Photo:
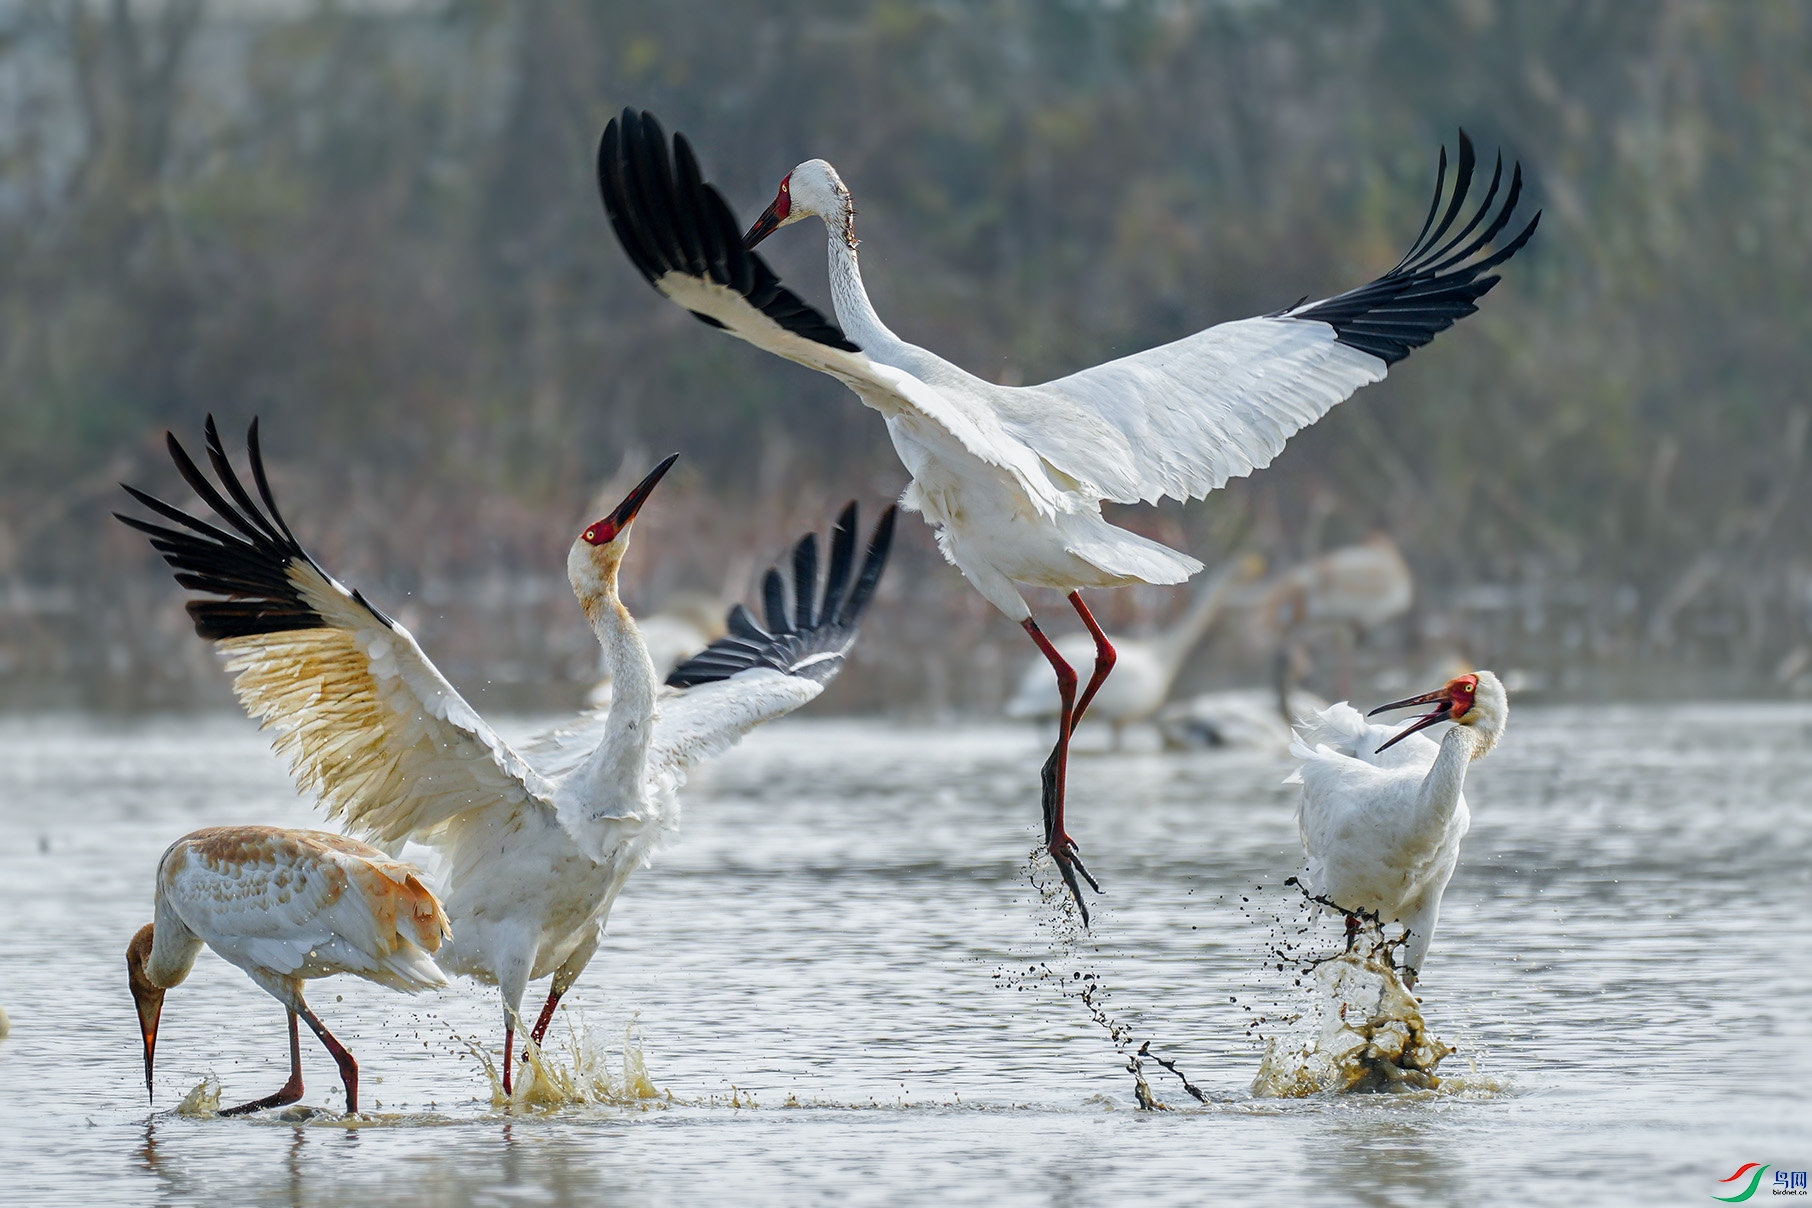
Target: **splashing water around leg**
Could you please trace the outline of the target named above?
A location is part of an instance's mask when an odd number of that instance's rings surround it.
[[[1455,1050],[1428,1032],[1417,1001],[1399,977],[1393,956],[1405,937],[1387,938],[1374,920],[1366,920],[1371,943],[1353,944],[1353,931],[1349,926],[1346,950],[1335,956],[1307,961],[1312,1002],[1307,1018],[1313,1029],[1307,1041],[1285,1037],[1271,1037],[1251,1088],[1254,1096],[1296,1098],[1322,1093],[1433,1090],[1442,1084],[1434,1069]]]
[[[523,1060],[511,1095],[505,1096],[490,1050],[454,1033],[485,1072],[491,1088],[491,1104],[494,1109],[546,1112],[574,1106],[646,1108],[671,1104],[674,1096],[654,1085],[648,1075],[634,1017],[624,1026],[620,1055],[609,1054],[593,1038],[582,1018],[563,1011],[567,1032],[558,1045],[538,1046],[525,1036]],[[614,1071],[611,1057],[619,1057]]]

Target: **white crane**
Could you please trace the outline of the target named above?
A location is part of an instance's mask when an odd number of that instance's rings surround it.
[[[1095,714],[1111,723],[1115,748],[1120,747],[1125,726],[1149,718],[1164,705],[1176,676],[1222,610],[1229,590],[1241,581],[1255,577],[1262,564],[1254,554],[1224,566],[1195,591],[1182,616],[1164,630],[1147,638],[1121,639],[1117,642],[1114,675],[1102,685],[1092,704]],[[1044,662],[1039,661],[1028,664],[1014,696],[1005,704],[1006,715],[1017,718],[1044,718],[1060,716],[1061,698]],[[1081,661],[1093,655],[1094,643],[1088,634],[1065,634],[1051,643],[1067,662]]]
[[[303,982],[346,972],[409,994],[447,984],[431,957],[448,935],[448,918],[416,868],[354,839],[329,833],[260,826],[203,828],[178,840],[159,858],[153,921],[136,932],[127,950],[128,978],[141,1026],[147,1094],[151,1095],[155,1044],[165,992],[186,978],[204,944],[241,970],[287,1009],[291,1068],[286,1085],[269,1096],[226,1109],[221,1115],[236,1115],[295,1102],[303,1092],[297,1017],[301,1017],[334,1058],[343,1080],[348,1114],[358,1112],[358,1067],[352,1055],[327,1029],[304,1001]]]
[[[619,889],[678,818],[676,794],[692,766],[727,749],[753,728],[808,703],[840,672],[886,560],[897,510],[885,510],[856,571],[856,506],[846,507],[834,532],[821,596],[815,535],[795,546],[790,588],[775,569],[765,579],[766,627],[739,606],[730,614],[728,635],[672,672],[663,691],[616,585],[631,522],[677,454],[660,463],[610,515],[585,528],[569,550],[567,574],[612,672],[614,702],[515,750],[497,736],[431,663],[408,631],[326,573],[296,541],[271,497],[253,421],[246,444],[262,508],[253,501],[230,464],[210,416],[206,428],[208,457],[221,486],[210,483],[172,435],[167,441],[178,471],[227,528],[220,528],[128,486],[133,497],[182,529],[119,517],[150,536],[185,588],[225,599],[192,599],[187,605],[198,633],[224,652],[242,706],[271,730],[300,787],[315,790],[331,817],[379,844],[425,843],[438,849],[447,864],[443,894],[454,935],[437,959],[443,969],[498,984],[504,1008],[504,1088],[512,1091],[513,1043],[528,982],[552,974],[551,992],[531,1037],[538,1044],[558,1002],[590,961]]]
[[[1405,984],[1414,987],[1429,949],[1444,892],[1456,865],[1461,841],[1470,824],[1462,789],[1469,764],[1489,753],[1504,733],[1509,709],[1505,689],[1493,672],[1480,671],[1453,678],[1440,690],[1378,707],[1375,714],[1429,702],[1437,707],[1400,730],[1369,724],[1348,703],[1335,704],[1301,725],[1290,752],[1303,762],[1286,782],[1302,784],[1299,828],[1308,860],[1308,891],[1321,903],[1345,913],[1349,947],[1363,913],[1403,925],[1409,933],[1403,963]],[[1456,723],[1439,744],[1415,732],[1450,719]]]
[[[1443,148],[1434,201],[1419,236],[1399,265],[1365,286],[1333,297],[1230,323],[1041,385],[1011,388],[987,382],[894,335],[877,316],[861,283],[851,194],[829,163],[809,159],[783,178],[774,201],[744,235],[722,195],[706,182],[683,135],[668,142],[653,116],[628,109],[604,130],[597,163],[603,203],[625,253],[656,289],[710,325],[845,383],[884,418],[897,453],[912,476],[901,503],[934,525],[942,552],[988,601],[1024,628],[1054,669],[1061,701],[1056,741],[1041,777],[1046,844],[1087,922],[1076,873],[1095,887],[1065,826],[1064,804],[1069,737],[1114,664],[1114,649],[1078,594],[1081,589],[1182,582],[1203,567],[1197,560],[1106,522],[1100,504],[1195,498],[1269,463],[1290,436],[1476,307],[1498,278],[1484,274],[1519,250],[1535,231],[1535,219],[1489,256],[1483,252],[1506,227],[1522,191],[1519,165],[1499,208],[1502,156],[1480,208],[1455,230],[1471,180],[1475,152],[1462,131],[1454,190],[1443,206],[1447,162]],[[789,291],[752,248],[774,230],[812,215],[821,218],[827,230],[834,323]],[[1063,591],[1095,640],[1095,668],[1078,697],[1076,672],[1035,624],[1018,584]]]
[[[1287,725],[1295,722],[1290,705],[1295,660],[1301,642],[1318,630],[1330,630],[1339,635],[1348,658],[1358,635],[1407,612],[1414,600],[1414,578],[1396,543],[1385,533],[1377,533],[1362,542],[1338,548],[1308,560],[1279,575],[1267,589],[1257,611],[1276,635],[1275,686],[1277,706]],[[1344,662],[1340,679],[1346,680]]]

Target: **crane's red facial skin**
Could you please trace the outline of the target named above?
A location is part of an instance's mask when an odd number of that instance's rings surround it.
[[[1462,719],[1471,711],[1477,690],[1478,680],[1476,675],[1468,674],[1453,678],[1445,688],[1450,700],[1450,714],[1457,719]]]
[[[788,219],[791,210],[790,183],[791,172],[781,182],[775,199],[750,228],[743,240],[745,250],[752,249]]]
[[[1371,711],[1368,716],[1414,705],[1432,703],[1437,706],[1433,711],[1418,718],[1380,747],[1381,752],[1417,731],[1447,720],[1463,720],[1472,709],[1479,679],[1474,673],[1456,677],[1436,691],[1383,705]]]
[[[629,526],[660,480],[677,459],[677,452],[660,462],[610,515],[589,526],[581,535],[581,539],[594,546],[606,546]]]

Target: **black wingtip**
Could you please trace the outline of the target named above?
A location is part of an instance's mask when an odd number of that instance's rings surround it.
[[[248,455],[264,508],[256,504],[229,462],[214,416],[206,416],[203,427],[207,456],[220,484],[211,483],[172,431],[166,433],[166,446],[178,472],[226,528],[212,524],[127,484],[120,485],[136,502],[181,528],[167,528],[116,512],[118,520],[147,535],[183,587],[221,599],[191,599],[185,605],[198,635],[210,640],[321,627],[327,622],[300,595],[288,572],[294,563],[313,561],[293,538],[275,506],[257,444],[258,426],[255,418],[248,430]]]
[[[779,567],[770,568],[763,576],[761,592],[766,626],[760,625],[741,603],[730,610],[726,636],[675,668],[665,683],[683,689],[732,678],[741,672],[763,667],[825,684],[839,672],[857,635],[858,623],[871,598],[888,557],[898,506],[886,508],[869,540],[861,568],[852,585],[857,509],[853,502],[843,508],[832,534],[820,605],[813,610],[818,564],[817,535],[809,534],[794,545],[791,558],[792,598],[790,609],[786,581]]]
[[[1498,282],[1498,277],[1484,275],[1516,254],[1532,238],[1540,212],[1512,240],[1487,256],[1483,254],[1509,223],[1522,197],[1521,163],[1513,164],[1510,185],[1499,201],[1503,162],[1502,152],[1497,155],[1490,183],[1471,218],[1448,236],[1466,207],[1478,159],[1470,136],[1460,128],[1452,189],[1446,187],[1448,161],[1445,146],[1440,149],[1434,193],[1424,223],[1403,259],[1387,273],[1368,284],[1304,308],[1300,304],[1273,316],[1319,321],[1334,328],[1336,340],[1394,365],[1459,319],[1477,310],[1476,302]]]
[[[855,585],[843,607],[841,621],[847,625],[855,624],[866,609],[877,587],[890,553],[898,507],[890,504],[879,519],[869,541],[862,568]]]
[[[673,134],[670,155],[666,134],[651,112],[626,107],[618,118],[610,119],[599,139],[596,170],[601,201],[614,233],[633,266],[653,285],[672,272],[731,288],[755,309],[793,335],[846,352],[861,352],[834,321],[779,284],[779,279],[758,255],[742,247],[740,226],[718,192],[703,179],[689,141],[680,133]],[[701,321],[722,328],[723,322],[693,310]]]

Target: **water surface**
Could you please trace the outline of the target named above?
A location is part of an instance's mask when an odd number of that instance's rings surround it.
[[[165,1005],[155,1106],[147,1107],[123,958],[126,939],[150,916],[152,867],[169,841],[204,824],[319,825],[251,724],[227,717],[120,724],[81,718],[0,721],[0,997],[13,1031],[0,1045],[0,1202],[343,1204],[649,1203],[686,1201],[1094,1204],[1120,1200],[1357,1203],[1702,1203],[1741,1162],[1812,1166],[1812,709],[1774,706],[1517,710],[1505,741],[1468,782],[1474,821],[1420,988],[1430,1028],[1456,1046],[1460,1093],[1274,1101],[1250,1096],[1262,1032],[1292,1003],[1289,977],[1264,963],[1268,945],[1300,916],[1283,881],[1299,863],[1285,761],[1260,755],[1095,754],[1076,761],[1072,826],[1104,886],[1091,934],[1078,940],[1027,880],[1039,739],[1023,728],[797,721],[770,728],[693,780],[677,838],[624,891],[604,945],[570,998],[590,1035],[611,1047],[633,1017],[650,1077],[673,1101],[512,1118],[491,1108],[487,1078],[458,1037],[501,1044],[496,991],[469,982],[414,1000],[347,978],[311,983],[311,1003],[360,1059],[371,1127],[181,1117],[172,1109],[203,1076],[219,1077],[229,1103],[271,1092],[287,1074],[283,1011],[237,971],[208,954]],[[1151,1088],[1175,1111],[1139,1112],[1123,1054],[1074,997],[1078,973],[1100,980],[1107,1014],[1179,1064],[1211,1100],[1204,1108],[1150,1065]],[[305,1046],[306,1103],[341,1104],[332,1062]]]

